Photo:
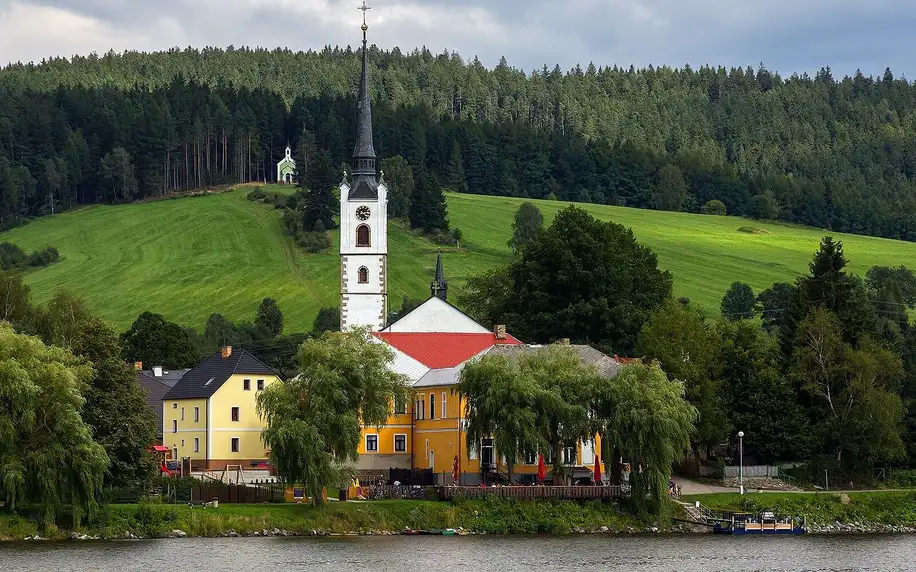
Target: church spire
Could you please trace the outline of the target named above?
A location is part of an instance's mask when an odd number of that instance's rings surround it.
[[[358,176],[362,175],[374,183],[376,172],[376,155],[373,143],[371,108],[369,92],[369,78],[367,57],[368,51],[366,34],[368,27],[366,21],[366,11],[372,8],[363,3],[359,8],[363,13],[363,23],[361,27],[363,33],[362,50],[362,68],[359,87],[358,102],[357,138],[353,153],[354,164],[353,175]]]
[[[447,299],[447,290],[448,286],[444,276],[441,254],[441,251],[437,256],[437,262],[436,266],[435,277],[431,285],[431,296],[440,298],[441,300],[446,301]]]

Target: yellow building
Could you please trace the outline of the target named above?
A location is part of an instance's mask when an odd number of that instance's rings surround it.
[[[256,412],[256,397],[258,392],[281,379],[274,371],[245,350],[234,352],[231,346],[227,346],[184,375],[181,379],[162,399],[163,417],[163,444],[171,450],[172,459],[190,458],[192,470],[211,470],[222,469],[229,465],[241,465],[244,469],[267,460],[268,452],[260,439],[264,424]]]
[[[386,479],[390,468],[433,470],[438,482],[450,484],[457,459],[459,477],[462,484],[474,485],[484,480],[507,480],[506,459],[499,458],[498,445],[487,439],[469,450],[465,433],[464,404],[455,390],[464,363],[488,353],[513,354],[536,351],[538,347],[524,345],[499,326],[490,331],[478,324],[442,299],[441,262],[437,267],[439,293],[389,327],[375,333],[375,338],[389,346],[395,355],[391,368],[405,375],[412,385],[413,397],[410,404],[398,404],[395,412],[382,427],[364,427],[357,466],[363,479]],[[560,453],[574,478],[590,478],[593,474],[596,452],[601,448],[593,442],[571,444]],[[585,362],[596,366],[603,375],[616,375],[619,361],[587,346],[571,346]],[[528,482],[537,478],[538,454],[532,451],[516,462],[512,469],[518,482]],[[550,452],[544,452],[549,474],[552,461]]]

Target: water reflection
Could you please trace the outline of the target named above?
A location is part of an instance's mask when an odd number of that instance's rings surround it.
[[[484,537],[396,537],[263,539],[257,538],[100,542],[16,543],[0,544],[0,568],[3,572],[48,570],[61,571],[97,570],[103,572],[152,571],[182,569],[222,569],[328,572],[441,572],[447,570],[472,570],[476,572],[581,572],[620,570],[637,572],[786,571],[825,572],[908,572],[916,568],[916,536],[752,537],[715,537],[707,535],[676,536]]]

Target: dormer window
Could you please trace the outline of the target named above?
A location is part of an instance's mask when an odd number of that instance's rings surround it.
[[[370,229],[368,225],[363,224],[358,227],[356,231],[356,247],[370,247]]]

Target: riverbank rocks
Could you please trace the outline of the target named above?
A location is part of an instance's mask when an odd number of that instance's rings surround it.
[[[89,535],[85,534],[81,534],[75,531],[70,533],[70,539],[73,540],[84,541],[89,540],[99,540],[98,536]]]
[[[185,538],[187,537],[187,533],[183,531],[178,529],[175,529],[171,531],[170,536],[172,538]]]
[[[753,489],[769,491],[799,491],[801,489],[778,479],[770,477],[754,477],[744,479],[744,485],[746,490]],[[739,478],[728,478],[722,480],[722,486],[739,489]]]
[[[847,523],[842,523],[836,521],[831,524],[807,524],[807,532],[814,534],[867,534],[884,533],[907,534],[916,533],[916,527],[912,526],[874,523],[861,523],[857,522]]]

